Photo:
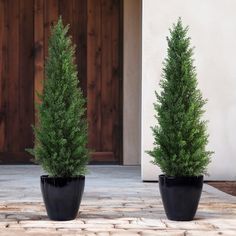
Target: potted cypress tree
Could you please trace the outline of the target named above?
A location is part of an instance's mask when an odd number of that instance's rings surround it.
[[[71,38],[67,35],[69,27],[63,25],[61,17],[55,26],[51,30],[51,35],[49,42],[48,56],[45,67],[45,78],[43,93],[39,96],[42,102],[38,106],[38,124],[34,127],[35,139],[35,146],[31,153],[35,156],[36,162],[38,162],[48,174],[41,176],[41,189],[44,201],[49,218],[53,220],[71,220],[76,217],[80,204],[84,188],[85,180],[86,166],[88,162],[87,135],[87,124],[85,110],[85,106],[86,102],[78,83],[76,67],[74,63],[74,58],[75,48],[72,44]]]
[[[190,39],[187,35],[188,27],[184,28],[180,18],[170,31],[170,37],[167,37],[168,47],[167,57],[164,62],[162,78],[160,82],[161,92],[156,94],[157,101],[154,105],[158,125],[152,128],[154,139],[154,149],[148,152],[153,158],[153,163],[159,166],[164,174],[159,176],[159,186],[165,211],[167,216],[171,220],[184,221],[188,221],[193,219],[196,212],[202,191],[203,181],[203,176],[206,172],[206,168],[210,161],[210,157],[212,153],[206,150],[206,146],[208,142],[208,138],[206,122],[202,120],[203,108],[206,102],[202,97],[200,90],[197,87],[196,71],[192,60],[193,50],[190,46]]]

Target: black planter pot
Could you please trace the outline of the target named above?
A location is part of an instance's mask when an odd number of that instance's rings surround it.
[[[203,183],[203,176],[189,177],[170,177],[163,175],[159,175],[159,186],[163,204],[168,219],[178,221],[189,221],[193,219],[195,215],[201,195]]]
[[[51,220],[61,221],[72,220],[76,218],[84,190],[85,178],[84,176],[73,177],[69,178],[51,177],[44,175],[41,178],[41,190],[46,208],[48,216]]]

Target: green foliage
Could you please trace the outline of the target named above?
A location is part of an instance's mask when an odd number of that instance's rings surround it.
[[[72,44],[71,38],[67,35],[69,26],[64,27],[61,17],[51,31],[51,36],[49,40],[49,46],[48,57],[46,63],[46,68],[43,94],[39,95],[42,103],[38,105],[38,110],[39,120],[38,125],[34,128],[35,136],[35,147],[33,151],[37,162],[41,164],[44,169],[50,176],[65,177],[70,177],[85,174],[88,161],[87,136],[87,132],[86,111],[85,106],[86,102],[84,98],[81,90],[78,85],[78,81],[76,67],[74,63],[74,59],[75,48]]]
[[[153,163],[159,166],[164,173],[169,176],[197,176],[206,173],[206,168],[209,163],[212,152],[206,151],[206,146],[208,142],[208,138],[206,121],[200,120],[204,112],[203,107],[207,101],[202,98],[200,90],[197,87],[196,71],[192,60],[193,50],[190,46],[190,39],[187,35],[188,27],[184,28],[180,18],[177,23],[173,25],[173,29],[170,30],[170,37],[167,37],[168,47],[168,52],[167,57],[164,62],[163,74],[160,82],[161,92],[156,94],[157,101],[154,105],[158,125],[152,128],[155,141],[153,150],[148,152],[154,159]]]

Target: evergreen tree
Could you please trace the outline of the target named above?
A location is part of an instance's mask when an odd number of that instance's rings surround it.
[[[50,176],[61,177],[71,177],[85,174],[88,161],[87,136],[87,125],[85,112],[86,112],[85,106],[86,102],[84,98],[81,90],[78,84],[76,65],[74,63],[74,59],[75,48],[72,44],[71,38],[67,35],[69,27],[64,27],[61,17],[55,26],[51,30],[51,36],[49,40],[49,45],[48,56],[45,68],[46,68],[43,94],[39,95],[42,103],[38,105],[38,110],[39,120],[38,125],[34,128],[35,136],[35,147],[33,151],[37,162],[41,164],[43,168]]]
[[[197,176],[206,173],[206,168],[209,163],[212,152],[206,151],[206,146],[208,142],[208,138],[206,122],[201,119],[202,115],[204,111],[203,107],[207,101],[202,98],[200,90],[197,87],[196,71],[192,60],[193,50],[190,46],[190,39],[187,35],[188,27],[184,28],[180,18],[177,23],[173,25],[173,29],[170,30],[170,37],[167,37],[168,47],[167,57],[164,62],[162,78],[160,82],[161,92],[156,94],[157,101],[154,105],[158,125],[152,128],[155,141],[153,150],[148,152],[154,159],[153,163],[157,165],[162,169],[163,173],[169,176]]]

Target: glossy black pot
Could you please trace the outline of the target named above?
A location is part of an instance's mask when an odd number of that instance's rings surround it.
[[[76,218],[84,190],[85,178],[84,176],[73,177],[69,178],[55,177],[51,177],[44,175],[41,178],[41,189],[48,216],[52,220],[61,221],[72,220]]]
[[[163,204],[168,219],[178,221],[189,221],[193,219],[195,215],[201,195],[203,183],[203,176],[189,177],[170,177],[163,175],[159,175],[159,186]]]

